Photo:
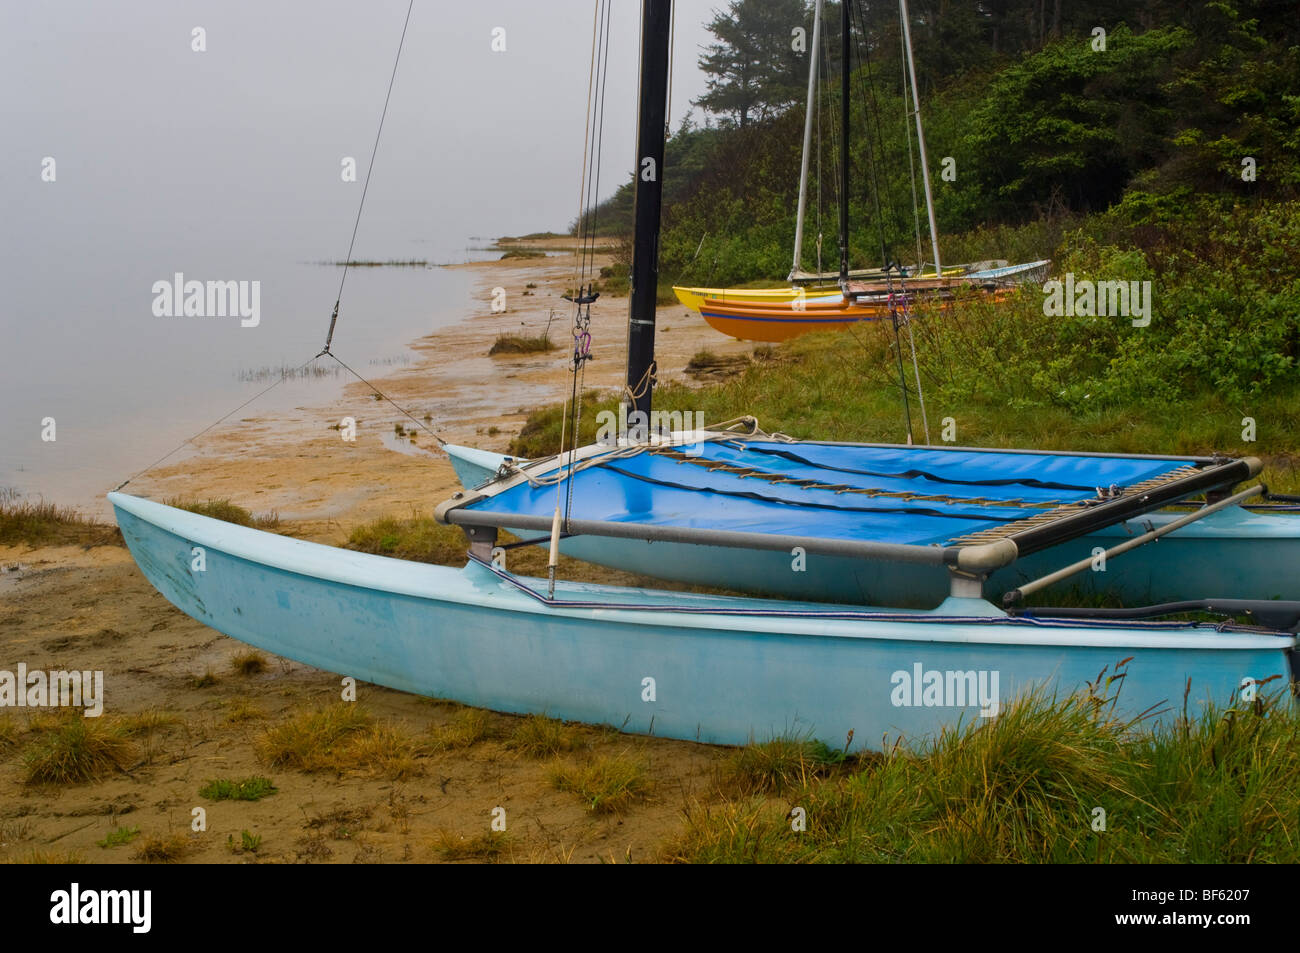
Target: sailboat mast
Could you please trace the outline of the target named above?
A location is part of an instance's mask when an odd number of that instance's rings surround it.
[[[919,95],[917,86],[910,33],[910,17],[906,0],[900,0],[900,12],[907,55],[907,61],[911,85],[913,106],[918,138],[919,153],[934,259],[936,277],[943,275],[937,239],[937,228],[929,176],[925,142],[919,106]]]
[[[634,193],[634,228],[628,334],[626,390],[623,399],[630,438],[643,440],[648,434],[654,367],[655,315],[658,280],[658,261],[668,85],[668,65],[671,35],[671,0],[643,0],[638,127]]]
[[[797,215],[792,264],[791,279],[801,270],[801,257],[812,129],[815,107],[816,82],[820,48],[820,32],[822,8],[822,0],[815,0],[813,28],[809,61],[809,73],[806,112]]]
[[[849,0],[840,0],[842,49],[841,78],[840,192],[839,200],[840,260],[839,278],[841,285],[848,280],[849,262],[848,242],[849,144],[850,32]]]

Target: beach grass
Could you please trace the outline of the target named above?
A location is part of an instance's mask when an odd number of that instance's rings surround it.
[[[357,527],[350,534],[345,547],[359,551],[409,560],[445,565],[464,565],[468,546],[463,532],[456,527],[439,524],[432,517],[413,514],[407,518],[385,517]]]
[[[650,795],[653,786],[644,762],[626,753],[597,757],[580,763],[561,762],[553,767],[548,776],[553,786],[560,791],[573,793],[581,799],[592,813],[605,814],[624,812],[635,803],[646,800]]]
[[[752,743],[735,750],[724,767],[725,785],[740,795],[779,793],[804,788],[814,780],[828,777],[849,760],[843,751],[834,750],[819,740],[805,736],[784,735],[762,742]]]
[[[946,729],[930,743],[913,748],[899,744],[885,754],[859,760],[846,771],[798,779],[782,793],[746,794],[690,804],[683,833],[664,844],[660,859],[684,862],[1161,863],[1293,863],[1300,859],[1300,837],[1292,822],[1300,807],[1300,721],[1275,698],[1191,715],[1171,711],[1157,723],[1116,721],[1108,704],[1086,693],[1060,699],[1032,693],[1007,706],[998,717]]]
[[[1262,458],[1266,468],[1260,478],[1274,493],[1300,493],[1300,416],[1293,412],[1300,400],[1300,382],[1257,395],[1245,409],[1236,401],[1209,391],[1167,405],[1153,406],[1135,397],[1132,403],[1084,408],[1019,404],[997,393],[950,396],[928,392],[926,408],[930,444],[941,445],[1184,455],[1253,455]],[[694,411],[708,423],[727,420],[746,413],[756,416],[763,429],[805,439],[906,444],[908,436],[891,330],[876,324],[855,329],[801,336],[776,348],[772,359],[754,363],[727,379],[695,388],[670,382],[656,387],[654,408],[665,411]],[[518,457],[542,457],[559,451],[564,406],[557,404],[533,410],[507,452]],[[578,440],[581,446],[595,442],[597,413],[617,410],[618,394],[587,391]],[[915,443],[926,443],[926,434],[915,393],[908,394]],[[1249,416],[1258,423],[1255,441],[1243,441],[1243,418]]]
[[[482,741],[498,737],[494,714],[482,709],[466,708],[457,711],[448,724],[432,727],[430,731],[432,748],[437,751],[458,750],[471,747]]]
[[[124,544],[118,527],[103,524],[83,515],[73,507],[62,506],[43,500],[27,500],[16,490],[8,488],[0,491],[0,545],[26,544],[30,546],[68,544],[88,546]]]
[[[432,844],[433,849],[443,861],[469,861],[492,862],[501,860],[513,846],[513,841],[506,832],[487,832],[468,838],[444,830],[439,832]]]
[[[396,725],[378,721],[365,709],[355,703],[339,702],[326,707],[301,711],[266,730],[256,744],[258,756],[271,767],[287,767],[307,773],[332,772],[341,775],[355,773],[397,780],[409,779],[423,773],[419,758],[426,752]]]
[[[65,714],[49,717],[33,723],[31,727],[35,737],[29,742],[23,755],[25,782],[30,785],[66,785],[93,781],[129,767],[137,755],[137,748],[117,722],[104,718],[87,718],[79,711],[70,711]]]
[[[506,738],[505,744],[507,748],[533,758],[547,757],[573,751],[585,746],[586,742],[582,727],[541,715],[530,715],[517,722]]]
[[[218,684],[219,678],[209,665],[201,675],[193,675],[189,680],[190,687],[197,689],[212,687]]]
[[[542,353],[558,349],[558,345],[553,342],[548,334],[533,336],[514,334],[502,334],[497,337],[488,352],[489,356],[500,354],[519,354]]]
[[[229,723],[242,723],[265,719],[267,715],[264,709],[248,698],[235,698],[224,703],[226,708],[225,721]]]
[[[180,498],[172,498],[164,501],[165,505],[184,510],[200,515],[256,529],[271,530],[278,528],[281,521],[275,510],[262,515],[255,515],[249,510],[227,499],[188,500]]]
[[[267,668],[267,658],[264,653],[256,650],[248,650],[235,655],[231,661],[231,670],[239,676],[248,677],[265,672]]]
[[[144,863],[173,863],[182,859],[191,851],[192,845],[190,841],[185,835],[177,833],[168,835],[149,835],[142,840],[134,853],[135,858]]]

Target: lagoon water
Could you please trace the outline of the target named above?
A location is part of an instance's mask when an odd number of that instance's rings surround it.
[[[9,276],[0,387],[0,486],[74,505],[98,508],[103,494],[273,382],[266,372],[300,365],[321,350],[342,269],[265,253],[252,260],[236,255],[202,255],[180,242],[168,253],[123,260],[121,253],[99,257],[89,248],[62,248],[54,255],[35,255]],[[473,273],[432,267],[350,269],[333,350],[365,377],[406,359],[411,340],[486,307],[472,300]],[[194,280],[239,279],[260,281],[260,319],[256,327],[242,327],[240,317],[160,317],[153,314],[153,282],[171,279],[173,267]],[[251,415],[331,397],[347,382],[341,374],[284,382],[244,411]],[[398,257],[466,260],[484,253],[414,244]],[[45,440],[48,418],[54,421],[54,441]]]

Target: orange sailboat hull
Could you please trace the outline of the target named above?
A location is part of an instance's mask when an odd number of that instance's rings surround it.
[[[742,340],[776,343],[788,340],[799,335],[818,331],[841,330],[856,323],[886,320],[890,318],[890,305],[885,301],[862,304],[842,304],[832,307],[815,307],[810,303],[798,309],[791,305],[771,306],[723,302],[707,298],[699,312],[709,325],[720,332]],[[952,303],[952,298],[929,295],[924,298],[926,308],[948,309]],[[987,294],[994,300],[1000,300],[1008,293],[1001,289]]]

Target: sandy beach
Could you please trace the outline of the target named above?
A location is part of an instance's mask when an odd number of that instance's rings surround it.
[[[572,729],[572,752],[536,758],[506,745],[520,718],[484,715],[480,739],[452,750],[429,741],[464,716],[458,706],[362,684],[357,689],[357,704],[410,743],[415,758],[404,772],[370,767],[308,771],[268,766],[257,745],[267,729],[340,699],[340,676],[271,657],[264,671],[238,675],[231,661],[249,649],[174,610],[144,579],[122,546],[0,547],[0,637],[8,670],[23,662],[29,670],[98,669],[105,673],[105,717],[129,725],[130,759],[103,780],[57,785],[25,783],[24,760],[46,715],[26,709],[0,709],[0,858],[17,861],[45,858],[132,863],[147,837],[175,837],[179,860],[206,862],[433,862],[458,856],[447,844],[487,834],[496,807],[504,808],[509,839],[496,845],[496,859],[532,861],[646,861],[682,825],[683,809],[712,791],[725,750],[582,727]],[[337,546],[359,524],[381,517],[427,514],[457,487],[452,467],[429,435],[397,439],[393,424],[409,420],[365,385],[352,381],[326,405],[260,416],[255,405],[196,441],[194,452],[136,478],[125,491],[158,499],[228,499],[258,514],[277,512],[283,533]],[[534,407],[559,401],[569,390],[567,359],[571,305],[560,297],[574,279],[571,254],[471,264],[478,284],[463,321],[412,343],[418,359],[373,379],[374,385],[448,441],[503,451]],[[653,781],[648,795],[624,812],[599,814],[550,780],[557,767],[606,756],[636,760]],[[685,364],[702,348],[723,355],[748,353],[750,345],[717,335],[699,317],[676,304],[659,309],[658,356],[661,380],[684,379]],[[623,383],[627,299],[603,297],[592,307],[593,353],[585,385],[607,390]],[[278,792],[259,801],[208,801],[198,794],[207,780],[270,777]],[[488,356],[488,348],[501,332],[542,333],[548,324],[561,349],[541,355]],[[119,827],[140,829],[132,843],[106,847],[98,844]],[[343,441],[336,426],[349,415],[357,421],[356,441]],[[491,313],[492,290],[506,289],[507,311]],[[193,831],[193,810],[206,810],[206,831]],[[253,850],[240,847],[245,832],[261,839]],[[532,243],[544,249],[571,244],[559,239]]]

